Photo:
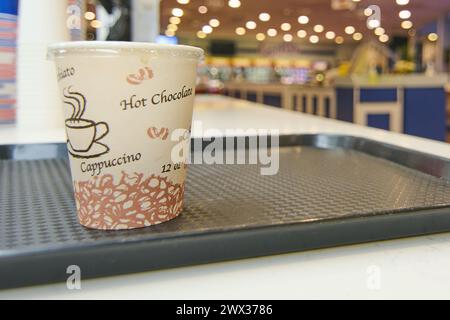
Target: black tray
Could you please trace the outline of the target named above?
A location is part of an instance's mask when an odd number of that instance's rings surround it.
[[[387,239],[450,231],[450,164],[449,160],[359,138],[323,135],[281,136],[280,173],[274,176],[260,176],[259,165],[190,165],[186,188],[186,209],[179,218],[161,225],[133,231],[110,232],[87,230],[79,225],[76,218],[65,144],[0,146],[0,288],[6,288],[67,280],[67,266],[76,265],[82,269],[82,278],[88,278],[267,255]]]

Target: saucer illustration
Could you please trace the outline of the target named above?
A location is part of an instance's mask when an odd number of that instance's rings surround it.
[[[83,117],[86,109],[87,100],[81,93],[72,91],[71,87],[64,89],[63,93],[64,97],[64,103],[72,107],[73,112],[69,119],[65,121],[68,140],[67,143],[69,152],[73,157],[80,158],[94,158],[108,153],[110,149],[107,145],[99,142],[99,141],[109,134],[109,125],[105,122],[97,122]]]
[[[67,144],[68,150],[71,155],[76,158],[81,158],[85,159],[94,158],[101,156],[108,153],[111,149],[106,145],[99,142],[94,142],[89,150],[85,152],[79,151],[75,151],[71,145],[69,140],[68,139]]]

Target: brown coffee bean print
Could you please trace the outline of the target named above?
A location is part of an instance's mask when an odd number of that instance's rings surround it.
[[[168,138],[169,132],[170,132],[168,128],[161,128],[159,129],[155,127],[150,127],[147,132],[149,137],[152,139],[158,139],[165,140]]]
[[[146,177],[142,174],[128,174],[123,172],[120,181],[115,181],[111,175],[105,175],[89,181],[75,181],[74,186],[76,205],[79,210],[79,219],[81,224],[89,228],[108,230],[116,230],[138,228],[158,224],[174,218],[180,214],[183,206],[184,185],[171,183],[167,178],[153,175]]]
[[[137,73],[133,74],[129,74],[126,79],[128,83],[133,85],[137,85],[141,84],[144,80],[149,80],[153,78],[154,76],[152,69],[148,67],[144,67],[144,68],[139,69]]]

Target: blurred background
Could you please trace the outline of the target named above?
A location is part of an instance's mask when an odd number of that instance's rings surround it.
[[[0,124],[55,127],[60,125],[59,117],[48,117],[45,110],[52,114],[60,113],[53,65],[45,60],[46,45],[53,42],[82,40],[135,41],[191,45],[203,48],[207,55],[199,67],[197,93],[223,95],[271,106],[442,141],[449,141],[448,80],[450,53],[450,0],[141,0],[1,0],[0,5]]]

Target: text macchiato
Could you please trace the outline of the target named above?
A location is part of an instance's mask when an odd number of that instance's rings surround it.
[[[62,69],[58,69],[57,77],[58,81],[60,81],[66,78],[71,77],[75,75],[75,68],[71,67],[63,70]]]

